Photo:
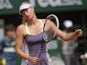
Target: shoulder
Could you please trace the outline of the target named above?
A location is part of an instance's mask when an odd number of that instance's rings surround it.
[[[18,26],[16,30],[16,34],[17,33],[19,34],[24,33],[25,29],[25,28],[24,24],[22,24]]]
[[[38,19],[40,20],[44,23],[46,19]]]
[[[18,30],[23,30],[24,28],[24,24],[22,24],[18,26],[17,29]]]
[[[50,20],[43,19],[39,19],[41,20],[43,24],[47,24],[43,26],[47,29],[45,30],[49,30],[51,28],[51,24],[52,24]]]

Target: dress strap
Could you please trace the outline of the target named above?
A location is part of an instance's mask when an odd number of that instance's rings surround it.
[[[28,30],[28,26],[26,22],[25,24],[26,30],[26,34],[30,34],[30,31]]]
[[[41,23],[42,27],[41,31],[43,32],[43,23],[41,19],[39,19],[40,23]]]
[[[30,34],[30,31],[28,29],[27,21],[25,24],[26,30],[26,34]],[[42,26],[41,32],[43,32],[43,23],[41,19],[39,19],[40,22]]]

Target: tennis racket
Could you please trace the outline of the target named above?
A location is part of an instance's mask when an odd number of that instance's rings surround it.
[[[43,33],[42,37],[44,40],[44,41],[48,42],[54,39],[55,39],[57,31],[59,27],[59,20],[57,16],[53,14],[51,14],[47,16],[45,22],[43,26]],[[54,33],[50,31],[45,31],[45,29],[48,24],[46,23],[50,20],[56,27],[56,28]],[[40,55],[42,50],[44,49],[42,48],[43,49],[39,50],[37,55],[35,56],[39,58]],[[42,44],[42,46],[43,46],[43,45]]]
[[[59,27],[59,20],[57,16],[53,14],[51,14],[47,16],[43,27],[43,39],[47,42],[51,41],[51,40],[55,39],[57,31]],[[56,27],[55,32],[53,32],[49,30],[50,31],[45,31],[45,29],[48,24],[46,23],[49,21],[53,23],[53,25],[57,26]]]

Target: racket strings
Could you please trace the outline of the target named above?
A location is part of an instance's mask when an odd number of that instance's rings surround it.
[[[49,31],[46,31],[42,34],[45,34],[43,36],[44,40],[48,42],[56,38],[54,35],[55,34]],[[53,36],[54,36],[54,37],[53,38]]]
[[[44,28],[45,28],[47,21],[47,20],[54,21],[56,19],[52,16],[48,17],[50,16],[48,16],[45,21],[43,29]],[[54,23],[56,24],[55,21]]]
[[[59,21],[56,15],[52,14],[51,14],[49,15],[48,15],[45,21],[43,28],[43,32],[44,32],[43,36],[44,40],[48,42],[56,38],[56,34],[59,27]],[[52,23],[53,21],[53,23],[56,27],[55,32],[52,32],[52,30],[48,31],[45,31],[45,27],[48,25],[46,25],[48,20],[50,20]]]

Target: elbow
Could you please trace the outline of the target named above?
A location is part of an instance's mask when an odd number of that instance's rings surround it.
[[[65,41],[70,41],[70,39],[65,39],[67,38],[63,39]]]
[[[63,39],[64,41],[68,41],[72,40],[72,39],[68,37],[64,37]]]
[[[20,53],[20,49],[16,49],[16,53],[19,57]]]
[[[67,40],[65,36],[64,38],[62,38],[64,41],[68,41],[68,38]]]
[[[65,35],[61,38],[65,41],[70,41],[71,39],[67,36],[69,35]]]
[[[16,54],[19,55],[18,49],[17,51],[16,49]]]

